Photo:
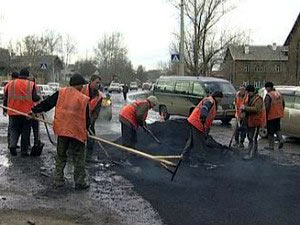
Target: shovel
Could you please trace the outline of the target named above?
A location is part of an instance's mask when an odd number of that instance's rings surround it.
[[[153,132],[144,125],[143,128],[147,134],[148,134],[159,144],[161,144],[161,141],[155,136]]]
[[[33,156],[40,156],[42,152],[43,148],[45,144],[40,141],[40,129],[39,129],[40,127],[38,122],[38,145],[34,145],[31,150],[30,155]]]

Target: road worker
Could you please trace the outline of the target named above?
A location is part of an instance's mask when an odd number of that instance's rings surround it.
[[[3,105],[15,110],[28,114],[33,106],[33,103],[39,101],[40,97],[37,95],[35,86],[33,81],[28,80],[29,74],[29,70],[25,68],[20,71],[18,78],[11,81],[8,85],[5,92],[5,97]],[[10,118],[10,141],[9,148],[11,155],[16,156],[17,154],[16,150],[18,141],[21,134],[21,156],[28,156],[29,138],[31,121],[27,119],[27,117],[11,110],[8,110],[7,113]]]
[[[10,84],[11,86],[12,81],[18,78],[19,74],[19,73],[15,71],[16,72],[12,72],[11,76],[11,80],[4,86],[4,93],[8,92],[7,91],[7,87],[8,88]],[[10,141],[11,125],[11,117],[9,117],[8,128],[7,137],[8,149],[10,149],[9,144],[10,146]],[[7,110],[5,109],[3,109],[3,114],[6,118],[7,114]],[[5,104],[7,107],[7,100],[5,94],[4,97],[3,101],[6,102]],[[20,147],[19,145],[18,147]]]
[[[241,85],[238,92],[236,94],[234,102],[235,104],[235,116],[236,120],[235,141],[233,145],[233,147],[245,148],[244,147],[244,141],[246,136],[246,132],[244,122],[241,118],[241,107],[243,103],[243,101],[245,97],[245,86],[243,85]]]
[[[54,133],[58,136],[57,141],[57,149],[56,164],[54,178],[54,183],[55,187],[59,187],[63,186],[65,182],[64,177],[64,171],[67,161],[67,152],[69,148],[73,157],[74,173],[75,189],[82,190],[89,187],[85,180],[86,175],[85,168],[85,143],[87,139],[87,130],[89,126],[89,110],[88,106],[89,102],[89,97],[83,94],[81,91],[86,82],[84,78],[79,74],[75,74],[70,79],[70,86],[60,89],[51,96],[44,100],[32,109],[32,114],[34,114],[48,111],[55,107],[55,115],[53,125]]]
[[[267,92],[267,93],[264,100],[266,110],[267,124],[268,139],[268,143],[269,145],[264,149],[270,150],[274,150],[274,134],[277,134],[276,135],[279,140],[279,149],[283,148],[284,143],[280,128],[280,121],[281,119],[284,115],[284,109],[285,105],[283,97],[279,92],[275,90],[272,82],[266,82],[265,84],[265,88]]]
[[[243,111],[241,118],[245,119],[247,127],[247,137],[249,141],[248,149],[248,153],[244,158],[245,160],[249,160],[251,159],[256,155],[258,148],[257,140],[259,132],[259,128],[264,127],[266,121],[265,116],[265,108],[264,106],[262,97],[255,93],[255,87],[252,85],[247,85],[246,88],[246,98],[245,98],[242,106],[241,107],[242,113]]]
[[[217,114],[217,110],[218,106],[221,102],[224,94],[220,91],[214,91],[211,96],[203,98],[188,118],[188,122],[191,128],[191,133],[189,138],[186,144],[186,148],[192,148],[197,152],[202,154],[202,157],[205,153],[206,147],[219,148],[224,147],[218,143],[211,138],[208,138],[208,135],[213,122]]]
[[[145,120],[146,120],[148,113],[149,110],[154,107],[158,104],[158,99],[154,96],[150,96],[145,100],[136,101],[130,104],[124,106],[121,110],[119,115],[119,119],[121,123],[122,140],[122,144],[127,147],[135,148],[135,146],[137,142],[137,130],[139,126],[144,127],[146,124]]]
[[[95,123],[99,115],[100,110],[103,97],[103,94],[99,91],[101,83],[101,78],[97,75],[92,75],[90,81],[90,83],[84,86],[82,90],[82,92],[90,98],[89,104],[90,116],[90,124],[89,131],[90,129],[90,134],[95,135],[96,135],[95,130]],[[87,148],[86,155],[86,162],[92,163],[96,163],[98,162],[97,158],[93,157],[94,144],[94,140],[90,138],[88,138],[87,143],[86,150]]]

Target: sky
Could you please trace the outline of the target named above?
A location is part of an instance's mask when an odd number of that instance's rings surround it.
[[[93,56],[93,49],[102,36],[116,31],[122,33],[129,52],[128,56],[135,69],[139,65],[143,65],[147,70],[157,68],[159,62],[166,62],[170,60],[170,54],[169,49],[174,33],[180,31],[179,16],[178,10],[166,0],[61,0],[42,1],[38,0],[0,0],[0,46],[5,47],[9,40],[16,40],[30,34],[40,34],[46,30],[53,30],[63,34],[69,34],[77,41],[78,54],[72,58],[75,60]],[[290,31],[300,11],[300,0],[230,0],[237,7],[225,17],[221,25],[227,29],[244,31],[249,35],[251,40],[250,44],[257,45],[266,45],[274,43],[282,45]]]

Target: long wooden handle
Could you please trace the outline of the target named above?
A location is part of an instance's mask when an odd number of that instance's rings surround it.
[[[88,133],[88,137],[97,141],[99,141],[116,147],[123,150],[142,157],[155,161],[159,163],[163,163],[170,166],[176,166],[176,164],[167,160],[163,159],[162,158],[161,156],[157,157],[141,151],[131,148],[126,147],[109,141],[89,134]],[[50,125],[54,125],[50,122],[37,117],[31,116],[27,114],[11,108],[0,105],[0,107],[5,109],[10,110],[19,114],[27,117],[33,119],[46,123]]]

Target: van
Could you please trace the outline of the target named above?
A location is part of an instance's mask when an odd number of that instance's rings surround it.
[[[281,93],[284,99],[285,103],[284,116],[281,120],[280,125],[281,123],[281,130],[283,135],[300,138],[300,87],[294,86],[274,86],[275,89]],[[259,135],[264,138],[266,138],[268,134],[266,128],[260,128]],[[265,97],[266,93],[266,92],[263,87],[259,92],[258,92],[260,96]]]
[[[233,104],[236,92],[236,91],[230,82],[226,80],[217,78],[197,76],[161,76],[154,85],[153,90],[153,95],[157,97],[159,104],[153,109],[159,112],[164,119],[168,119],[172,115],[179,115],[188,117],[201,100],[205,97],[210,95],[215,91],[222,91],[224,96],[220,105],[218,106],[217,115],[215,119],[220,120],[224,123],[229,123],[234,116],[235,112],[235,109]]]

